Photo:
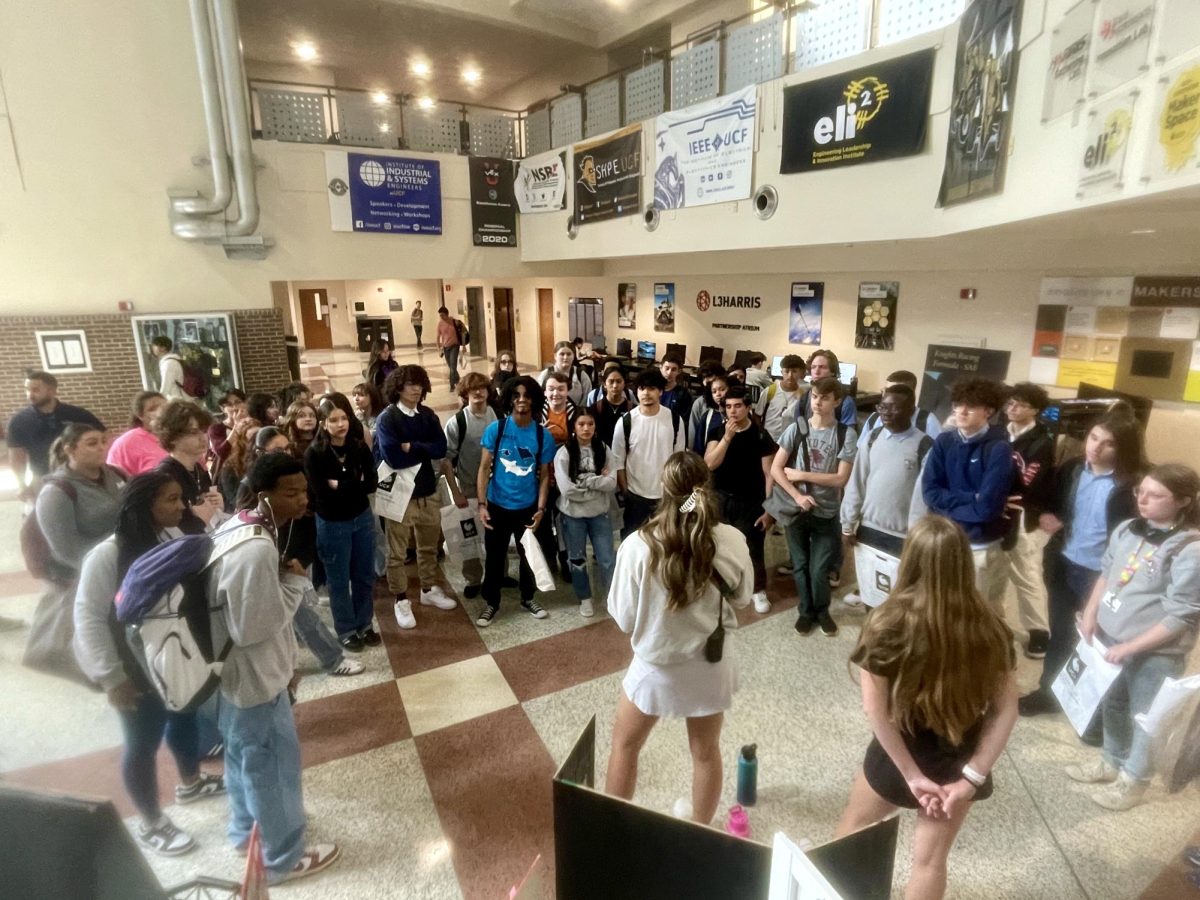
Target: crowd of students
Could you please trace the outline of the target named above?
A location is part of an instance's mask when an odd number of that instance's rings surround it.
[[[991,794],[990,772],[1017,718],[1057,709],[1050,687],[1081,634],[1124,668],[1086,740],[1104,747],[1098,762],[1067,769],[1071,779],[1106,785],[1093,799],[1110,810],[1136,805],[1153,773],[1134,715],[1147,709],[1164,677],[1180,673],[1200,621],[1199,480],[1187,466],[1145,464],[1138,425],[1120,408],[1091,427],[1080,457],[1058,461],[1054,439],[1038,421],[1050,398],[1036,385],[961,379],[952,388],[953,415],[944,424],[917,406],[913,373],[892,372],[875,409],[862,425],[832,350],[783,357],[781,380],[772,382],[761,353],[740,373],[702,366],[698,397],[682,381],[683,361],[671,355],[630,379],[620,365],[583,366],[565,341],[537,377],[519,374],[515,353],[502,351],[490,376],[467,372],[453,385],[462,407],[442,422],[425,403],[432,387],[426,369],[374,352],[363,383],[316,399],[298,382],[273,395],[227,391],[219,420],[191,401],[143,391],[134,399],[130,427],[105,451],[104,426],[88,412],[57,401],[54,377],[34,372],[27,383],[30,406],[15,416],[7,434],[23,497],[40,481],[36,512],[59,571],[58,590],[74,595],[77,656],[86,676],[105,688],[126,729],[125,782],[143,818],[138,840],[157,853],[184,853],[193,843],[163,815],[151,793],[154,752],[164,735],[181,768],[180,798],[230,791],[234,842],[244,841],[251,813],[262,822],[268,870],[275,881],[320,870],[338,857],[335,845],[304,848],[298,758],[288,696],[296,637],[337,677],[364,671],[349,655],[382,642],[373,622],[375,578],[385,575],[399,628],[418,627],[413,600],[437,612],[456,608],[440,560],[442,494],[461,510],[476,504],[485,553],[461,560],[465,599],[481,598],[476,626],[489,627],[499,614],[504,588],[515,587],[524,612],[545,619],[525,537],[529,531],[548,569],[570,587],[585,619],[603,602],[635,650],[618,707],[607,790],[632,797],[639,751],[658,717],[686,717],[694,766],[691,817],[711,822],[721,790],[719,734],[737,676],[719,644],[738,607],[772,608],[765,549],[768,534],[782,533],[797,597],[796,633],[838,634],[831,608],[847,552],[859,544],[901,560],[890,598],[866,620],[852,659],[862,671],[863,703],[875,735],[839,830],[851,831],[897,805],[921,810],[910,896],[940,896],[947,855],[971,801]],[[137,553],[179,534],[220,533],[251,521],[267,524],[277,544],[270,560],[254,545],[224,557],[212,585],[226,594],[226,625],[244,661],[223,673],[220,726],[226,752],[226,781],[199,773],[196,726],[156,703],[104,612]],[[415,475],[402,520],[380,519],[371,509],[380,464]],[[1025,655],[1046,661],[1040,687],[1018,701],[1014,685],[1014,633],[1022,635]],[[267,798],[254,761],[264,752],[288,773]],[[327,584],[335,635],[315,613],[315,584]],[[1004,602],[1010,583],[1018,598],[1016,629],[1005,623]],[[409,548],[414,549],[420,594],[408,593]],[[261,607],[248,605],[261,580],[275,585]],[[508,578],[509,544],[516,544],[519,578]],[[599,579],[589,577],[588,544]]]

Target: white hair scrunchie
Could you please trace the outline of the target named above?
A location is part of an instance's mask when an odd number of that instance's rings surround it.
[[[682,514],[686,514],[692,512],[696,508],[699,497],[699,490],[695,489],[689,496],[679,507],[679,512]]]

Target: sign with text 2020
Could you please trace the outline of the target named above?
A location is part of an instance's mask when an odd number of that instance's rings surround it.
[[[781,173],[786,174],[833,168],[917,154],[925,147],[932,73],[935,50],[931,49],[878,63],[870,67],[788,87],[784,92],[784,105]]]
[[[440,235],[442,231],[440,165],[438,161],[393,156],[327,151],[325,155],[327,184],[332,229],[336,231]]]
[[[654,204],[657,209],[670,209],[746,199],[751,195],[757,88],[753,85],[732,94],[661,115],[655,121],[655,147],[656,155]]]

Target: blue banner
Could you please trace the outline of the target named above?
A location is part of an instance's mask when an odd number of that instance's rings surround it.
[[[440,164],[434,160],[330,151],[326,155],[327,182],[333,230],[342,231],[440,235],[442,231]]]

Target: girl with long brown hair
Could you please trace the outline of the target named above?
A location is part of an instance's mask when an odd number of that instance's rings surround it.
[[[840,837],[881,819],[899,807],[918,809],[910,879],[905,896],[911,900],[928,900],[945,895],[947,857],[972,802],[990,797],[993,787],[990,773],[1007,742],[1017,716],[1012,635],[1006,624],[984,601],[976,587],[972,551],[965,533],[949,519],[929,514],[909,530],[895,586],[887,601],[868,617],[850,661],[862,668],[863,706],[875,733],[836,832]]]
[[[290,404],[280,422],[278,423],[289,439],[292,455],[298,459],[303,460],[304,454],[317,435],[319,418],[316,404],[308,400],[298,400]]]
[[[654,516],[620,545],[607,608],[620,629],[630,634],[634,657],[619,696],[605,791],[628,800],[634,795],[639,752],[660,717],[686,717],[693,766],[692,819],[708,825],[716,811],[723,781],[719,741],[724,711],[731,706],[737,678],[726,649],[715,661],[705,650],[723,631],[737,627],[735,610],[751,603],[752,572],[746,538],[734,528],[720,522],[708,468],[699,456],[682,450],[667,458],[662,478],[663,497]]]

